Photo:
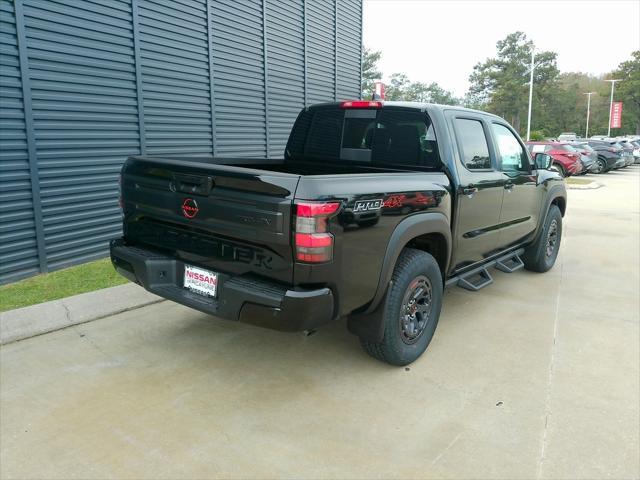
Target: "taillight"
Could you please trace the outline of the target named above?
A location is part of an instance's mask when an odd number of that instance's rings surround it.
[[[340,107],[343,108],[381,108],[383,104],[379,101],[363,101],[355,100],[353,101],[345,101],[341,102]]]
[[[301,262],[312,263],[321,263],[331,261],[333,257],[333,250],[334,238],[332,234],[328,232],[328,220],[331,216],[335,215],[341,206],[340,202],[314,202],[296,201],[295,206],[295,238],[296,260]]]
[[[608,148],[608,152],[609,151],[613,153],[617,152],[616,151],[616,149],[614,148]]]

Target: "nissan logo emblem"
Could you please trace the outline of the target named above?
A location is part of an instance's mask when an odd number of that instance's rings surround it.
[[[182,211],[183,215],[187,218],[194,218],[197,214],[199,210],[197,203],[194,199],[188,198],[183,201],[182,206]]]

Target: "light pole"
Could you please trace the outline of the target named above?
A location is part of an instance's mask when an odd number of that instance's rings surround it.
[[[611,122],[612,108],[614,91],[615,83],[621,81],[620,79],[612,79],[608,80],[604,80],[611,83],[611,89],[610,106],[609,117],[608,132],[607,136],[610,137],[611,126]]]
[[[532,110],[532,100],[533,86],[534,66],[535,48],[532,44],[531,49],[531,64],[529,92],[528,118],[527,129],[527,141],[531,140],[530,139],[531,118]]]
[[[583,94],[588,95],[587,112],[586,124],[585,137],[588,139],[589,120],[590,116],[590,99],[592,94],[597,93],[595,92],[588,92]]]

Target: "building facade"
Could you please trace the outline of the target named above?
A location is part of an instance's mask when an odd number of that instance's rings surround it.
[[[105,256],[108,250],[108,240],[119,235],[118,174],[125,157],[135,154],[174,154],[230,156],[281,157],[292,122],[303,105],[360,97],[361,60],[362,0],[0,0],[0,284]]]

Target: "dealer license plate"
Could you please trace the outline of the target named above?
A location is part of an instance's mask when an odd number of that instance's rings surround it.
[[[194,292],[205,296],[216,297],[217,292],[218,274],[210,271],[189,265],[185,265],[184,276],[184,287]]]

